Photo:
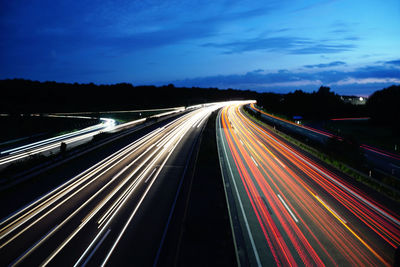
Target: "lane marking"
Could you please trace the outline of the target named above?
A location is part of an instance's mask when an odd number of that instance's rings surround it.
[[[257,167],[259,166],[253,157],[254,156],[250,156]]]
[[[148,181],[152,176],[157,169],[158,168],[154,168],[154,169],[145,181],[146,184]],[[171,149],[170,150],[171,152]]]
[[[278,197],[282,203],[288,211],[292,217],[295,221],[296,223],[300,222],[298,220],[294,214],[286,203],[283,199],[278,193],[277,195]]]
[[[90,254],[82,264],[81,267],[86,266],[86,265],[97,250],[106,238],[110,232],[111,230],[112,229],[108,229],[104,236],[102,238],[97,244],[93,250]],[[78,261],[75,265],[73,266],[77,266],[77,265]]]
[[[220,126],[220,131],[221,141],[223,145],[226,160],[232,179],[239,204],[242,215],[244,219],[245,224],[251,244],[257,263],[258,266],[262,266],[255,244],[249,225],[247,218],[245,214],[243,206],[237,187],[232,170],[229,161],[225,145],[223,139],[221,127]],[[221,119],[219,115],[219,119],[218,121]]]
[[[301,157],[294,151],[292,151],[282,143],[268,133],[263,129],[251,121],[249,119],[249,123],[251,124],[260,131],[270,138],[277,144],[291,154],[309,166],[316,171],[324,176],[337,185],[345,191],[365,204],[375,211],[379,213],[400,227],[400,221],[395,218],[388,213],[384,210],[380,208],[345,185],[329,175],[316,166],[312,163],[305,159]]]
[[[317,200],[333,214],[343,223],[346,224],[348,223],[340,216],[329,206],[320,198],[316,195],[315,194],[315,198],[317,198]]]
[[[282,164],[282,167],[286,168],[286,167],[275,155],[275,159],[280,163],[281,166]]]

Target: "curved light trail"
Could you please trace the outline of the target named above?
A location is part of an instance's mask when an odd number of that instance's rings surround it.
[[[117,125],[114,119],[106,118],[100,118],[101,123],[76,131],[62,135],[42,140],[18,147],[5,150],[0,152],[0,168],[20,160],[23,160],[33,155],[45,153],[55,152],[59,151],[60,146],[62,142],[68,145],[81,144],[79,143],[90,141],[93,136],[103,132],[117,132],[131,127],[137,125],[146,121],[146,118],[136,120]],[[179,108],[167,109],[160,109],[146,110],[149,111],[160,111],[167,110],[165,112],[150,116],[149,118],[158,118],[180,112],[185,110],[184,106]],[[90,117],[75,116],[71,114],[67,115],[47,115],[47,117],[81,118],[90,119],[94,119]],[[121,112],[129,112],[127,111],[118,111]]]
[[[111,155],[90,168],[4,219],[0,223],[0,262],[2,266],[7,265],[13,266],[21,264],[29,266],[41,266],[62,264],[81,266],[86,264],[97,257],[101,264],[105,265],[118,247],[121,238],[132,221],[145,198],[162,171],[165,164],[182,140],[192,134],[200,134],[199,127],[203,126],[211,112],[227,104],[219,103],[189,112],[170,122],[164,126],[153,131]],[[100,249],[104,253],[97,253]]]
[[[28,157],[37,154],[50,151],[59,148],[62,142],[69,144],[93,137],[95,135],[103,131],[111,131],[115,126],[115,122],[113,119],[101,118],[102,123],[92,126],[76,131],[62,135],[31,143],[26,145],[10,149],[0,152],[1,157],[0,160],[0,166],[14,162]]]
[[[230,211],[238,211],[230,217],[238,217],[236,221],[232,219],[233,225],[243,230],[234,232],[236,242],[244,242],[238,247],[244,247],[250,264],[255,266],[259,265],[298,266],[296,265],[317,266],[331,265],[336,266],[350,265],[361,266],[389,266],[393,263],[395,250],[400,244],[400,217],[378,203],[341,177],[304,155],[268,130],[246,117],[241,110],[242,103],[222,108],[217,121],[217,138],[221,167],[227,190],[231,190],[229,202]]]
[[[281,121],[289,124],[293,126],[302,128],[315,133],[329,138],[333,138],[339,140],[343,140],[343,138],[326,131],[324,131],[307,126],[294,123],[294,122],[281,118],[265,112],[264,111],[257,108],[253,102],[251,105],[250,105],[252,109],[261,113],[265,115]],[[397,161],[400,161],[400,156],[397,154],[392,153],[372,146],[364,144],[360,144],[360,148],[372,152]],[[347,118],[347,120],[349,120],[353,119],[354,120],[367,119],[369,118]],[[345,120],[343,119],[331,119],[334,120]]]

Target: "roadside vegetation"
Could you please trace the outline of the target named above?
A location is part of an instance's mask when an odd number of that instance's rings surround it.
[[[81,113],[83,114],[78,113],[74,113],[74,115],[79,116],[85,116],[99,118],[108,118],[113,119],[119,124],[128,122],[152,116],[158,114],[163,113],[170,110],[159,110],[157,111],[127,111],[105,112]],[[68,115],[68,113],[65,114]]]
[[[19,144],[30,143],[40,138],[40,140],[60,135],[74,131],[78,129],[82,129],[99,123],[98,119],[63,118],[57,117],[33,116],[23,115],[25,116],[17,115],[13,115],[11,116],[0,116],[0,123],[2,130],[0,133],[0,150],[4,150],[10,147],[15,147]]]
[[[280,129],[279,130],[265,122],[259,113],[254,112],[245,106],[244,111],[250,118],[266,128],[270,130],[293,145],[315,157],[332,167],[344,173],[358,182],[360,182],[396,201],[400,201],[400,181],[393,177],[382,177],[378,180],[361,171],[362,165],[363,157],[359,150],[359,146],[355,143],[350,144],[345,142],[337,143],[339,142],[333,139],[326,146],[322,146],[316,143],[311,144],[306,144],[306,140],[300,141],[302,138],[298,136],[295,137],[286,133]]]
[[[117,138],[123,137],[126,135],[124,129],[120,132],[102,132],[93,136],[91,140],[85,143],[72,147],[62,142],[58,150],[50,153],[47,155],[31,155],[26,158],[17,161],[0,170],[0,187],[5,186],[17,179],[22,178],[45,168],[55,166],[63,161],[72,159],[75,156],[79,154],[83,154],[99,147],[104,148],[108,146],[112,146],[112,141]],[[146,121],[144,125],[148,126],[163,119],[151,117],[153,118],[146,118]],[[163,117],[168,120],[169,116]]]
[[[387,88],[374,92],[368,99],[365,105],[355,105],[344,101],[341,96],[331,91],[329,87],[321,86],[318,91],[309,93],[299,90],[286,94],[265,93],[260,95],[257,99],[257,105],[273,115],[289,120],[294,121],[294,117],[301,117],[302,124],[323,130],[327,130],[344,138],[355,141],[361,144],[371,145],[395,153],[399,153],[400,149],[400,123],[400,86],[394,85]],[[368,117],[370,120],[360,121],[330,121],[334,118],[342,118]]]
[[[378,124],[371,120],[328,120],[323,123],[322,128],[332,133],[340,136],[352,138],[362,144],[366,144],[383,149],[390,152],[395,153],[399,153],[400,149],[400,134],[395,131],[389,126],[382,124]]]

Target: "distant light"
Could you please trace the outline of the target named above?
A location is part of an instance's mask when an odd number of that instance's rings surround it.
[[[360,97],[359,100],[362,101],[364,100],[363,97]]]

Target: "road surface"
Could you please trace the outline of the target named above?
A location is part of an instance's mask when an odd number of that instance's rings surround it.
[[[105,119],[101,119],[101,123],[76,131],[62,135],[35,142],[18,147],[13,148],[5,150],[0,152],[0,167],[4,167],[14,162],[28,158],[30,156],[40,154],[48,154],[52,152],[57,152],[60,150],[60,146],[62,142],[66,143],[68,145],[84,142],[84,140],[89,140],[95,135],[103,131],[109,131],[115,128],[115,121],[112,119],[107,119],[103,118]]]
[[[191,144],[195,141],[210,113],[225,104],[218,104],[194,110],[151,132],[106,158],[90,168],[7,217],[0,222],[0,265],[16,265],[33,266],[60,265],[64,266],[83,265],[118,265],[128,261],[134,265],[151,264],[155,261],[178,189],[184,168],[190,153]]]
[[[0,169],[3,168],[12,163],[29,158],[31,156],[40,154],[45,156],[54,153],[58,153],[60,150],[60,146],[63,141],[66,144],[68,149],[79,145],[89,141],[96,135],[103,132],[118,132],[130,128],[146,121],[146,118],[136,120],[117,125],[114,119],[106,118],[100,118],[101,123],[76,131],[62,135],[35,142],[21,146],[5,150],[0,152]],[[150,116],[149,119],[154,118],[155,119],[184,111],[184,106],[171,109],[167,109],[167,111]],[[67,115],[58,114],[46,115],[49,117],[55,117],[78,118],[82,119],[83,118],[89,119],[92,117],[86,117],[71,115],[75,113],[71,113]],[[165,109],[153,109],[148,111],[162,111]],[[119,111],[119,113],[124,112],[129,112],[127,111]]]
[[[400,222],[399,217],[341,178],[295,150],[273,134],[250,120],[241,112],[240,105],[231,105],[221,110],[216,126],[219,156],[223,175],[239,261],[252,266],[292,265],[339,266],[388,266],[393,265],[395,250],[400,244]]]
[[[360,147],[364,153],[366,161],[373,167],[372,173],[374,174],[378,172],[400,178],[400,156],[396,154],[374,147],[365,144],[361,144]],[[267,120],[284,128],[306,137],[314,141],[325,145],[327,141],[332,138],[339,140],[343,140],[343,138],[326,131],[324,131],[307,126],[298,124],[292,122],[265,112],[257,108],[253,102],[250,106],[251,109],[256,112],[260,112],[261,116]]]

